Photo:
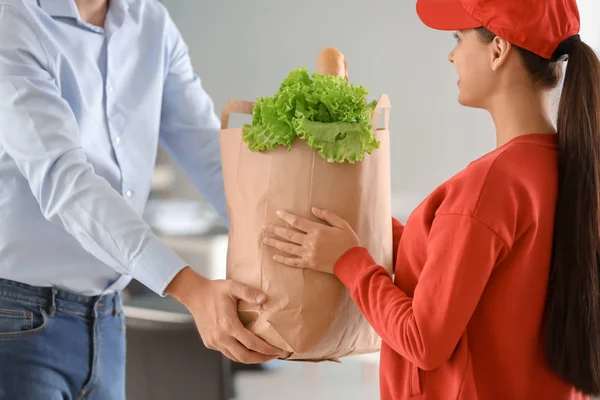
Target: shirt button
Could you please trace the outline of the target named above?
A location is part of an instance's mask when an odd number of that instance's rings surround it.
[[[114,87],[110,86],[108,88],[109,93],[113,93],[113,88]]]
[[[127,196],[125,197],[131,198],[133,196],[133,192],[131,190],[127,190],[125,194]]]
[[[121,143],[121,139],[120,136],[116,136],[118,137],[115,137],[114,141],[116,145],[119,145]]]

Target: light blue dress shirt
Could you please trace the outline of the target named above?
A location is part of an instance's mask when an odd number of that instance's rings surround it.
[[[187,263],[157,238],[141,217],[148,196],[158,145],[162,145],[187,173],[196,186],[226,219],[218,134],[219,124],[212,102],[192,69],[186,45],[164,7],[157,0],[111,0],[104,30],[80,19],[74,0],[0,0],[0,277],[37,286],[52,286],[86,295],[96,295],[123,289],[134,277],[161,296],[170,281]]]

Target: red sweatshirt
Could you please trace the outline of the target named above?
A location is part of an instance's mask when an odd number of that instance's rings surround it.
[[[335,267],[335,274],[349,289],[355,302],[383,340],[380,370],[381,400],[420,399],[442,400],[457,399],[542,400],[583,398],[549,369],[544,361],[542,341],[542,320],[550,265],[557,186],[557,153],[556,134],[532,134],[518,137],[472,163],[464,170],[439,187],[413,212],[404,228],[394,220],[395,276],[393,280],[383,267],[376,265],[366,248],[358,247],[350,250],[339,259]]]

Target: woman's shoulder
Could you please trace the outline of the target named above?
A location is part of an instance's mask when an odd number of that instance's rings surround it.
[[[486,191],[498,194],[505,192],[514,194],[521,191],[529,193],[533,190],[544,189],[543,181],[555,181],[558,173],[558,159],[557,148],[554,135],[523,135],[473,161],[465,168],[442,185],[452,188],[453,195],[470,199]]]
[[[486,224],[496,231],[511,236],[522,225],[537,219],[539,213],[553,211],[557,192],[557,182],[558,178],[556,149],[551,147],[522,145],[529,142],[519,141],[497,149],[474,161],[461,171],[443,184],[429,198],[437,203],[436,214],[459,214],[473,217]]]

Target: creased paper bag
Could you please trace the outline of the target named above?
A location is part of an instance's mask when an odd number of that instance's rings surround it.
[[[288,352],[291,360],[334,360],[345,356],[376,352],[380,350],[380,339],[357,308],[348,291],[335,276],[316,271],[285,266],[274,262],[271,257],[279,251],[262,244],[263,226],[267,224],[286,225],[274,214],[281,209],[318,221],[311,213],[311,206],[329,210],[348,221],[360,238],[361,245],[367,248],[378,264],[392,271],[392,242],[390,192],[390,165],[389,96],[383,95],[379,98],[373,121],[374,128],[385,109],[385,128],[375,128],[381,146],[359,163],[330,164],[318,155],[300,139],[296,140],[289,151],[284,146],[268,152],[251,152],[242,139],[242,128],[228,128],[230,113],[252,114],[253,103],[231,100],[223,110],[220,137],[224,179],[230,225],[227,265],[227,277],[262,290],[268,295],[268,301],[259,307],[240,301],[238,309],[241,320],[248,329],[272,345]]]

